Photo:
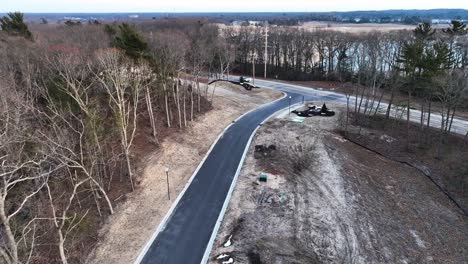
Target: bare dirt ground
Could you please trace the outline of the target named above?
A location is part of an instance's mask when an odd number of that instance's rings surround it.
[[[300,123],[289,121],[287,115],[284,119],[274,118],[260,128],[250,148],[210,257],[210,263],[223,263],[215,258],[222,254],[230,255],[224,261],[232,258],[235,263],[449,263],[468,263],[468,220],[454,204],[434,186],[431,181],[417,170],[377,155],[346,140],[335,132],[340,117],[311,117]],[[254,150],[256,145],[272,145],[277,149],[259,153]],[[257,177],[262,172],[268,174],[268,182],[260,182]],[[226,248],[225,243],[230,238],[231,245]]]
[[[247,96],[244,88],[217,84],[214,95],[213,110],[200,117],[185,133],[176,133],[168,136],[162,144],[159,151],[152,154],[146,158],[144,170],[137,189],[127,197],[126,201],[120,204],[115,210],[115,214],[110,216],[99,233],[99,243],[86,262],[104,264],[133,263],[143,247],[149,239],[177,196],[184,187],[187,182],[215,139],[229,123],[245,112],[267,102],[272,101],[282,96],[280,92],[268,89],[257,89]],[[170,181],[171,201],[168,200],[165,170],[166,167],[170,169],[169,173]]]

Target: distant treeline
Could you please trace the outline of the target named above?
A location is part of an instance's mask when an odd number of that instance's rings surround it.
[[[372,11],[329,12],[282,12],[216,13],[42,13],[26,14],[26,20],[30,22],[43,22],[44,19],[53,22],[63,22],[70,18],[83,21],[94,20],[107,22],[112,21],[140,21],[172,17],[178,17],[207,18],[213,21],[228,24],[237,21],[267,21],[271,24],[278,25],[297,25],[304,22],[313,21],[345,22],[350,23],[392,23],[415,24],[423,22],[429,22],[434,19],[445,20],[450,20],[452,19],[468,21],[468,10],[464,9],[432,9],[430,10],[394,10]]]

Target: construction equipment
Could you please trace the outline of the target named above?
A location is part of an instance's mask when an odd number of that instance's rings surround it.
[[[293,111],[292,112],[299,116],[303,117],[320,116],[334,116],[335,112],[328,109],[325,103],[322,106],[322,107],[314,105],[309,105],[306,107],[301,108]]]

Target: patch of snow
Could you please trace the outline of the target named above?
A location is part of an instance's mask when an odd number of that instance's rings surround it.
[[[215,258],[218,260],[225,259],[229,257],[230,256],[226,254],[222,254],[217,257]]]
[[[344,142],[348,141],[342,137],[334,136],[334,140],[335,139],[343,143]]]
[[[417,245],[422,248],[426,248],[424,241],[420,238],[415,230],[410,230],[411,235],[413,236],[415,240]]]
[[[221,264],[229,264],[234,263],[234,262],[233,258],[229,258],[229,260],[221,262],[223,263]]]
[[[225,242],[223,246],[226,247],[230,247],[232,245],[231,238],[232,240],[232,235],[230,235],[228,240]]]
[[[396,140],[396,139],[392,137],[385,134],[381,136],[380,139],[381,140],[383,140],[389,143],[391,143]]]

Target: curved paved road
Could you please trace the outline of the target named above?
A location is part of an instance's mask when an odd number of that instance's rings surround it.
[[[202,259],[216,223],[246,147],[251,135],[260,123],[275,112],[288,106],[291,95],[291,104],[296,103],[302,100],[302,95],[295,93],[289,93],[287,97],[263,106],[243,116],[228,128],[214,146],[168,219],[164,228],[160,231],[140,262],[146,264],[152,263],[177,264],[200,263]]]
[[[317,101],[317,103],[321,103],[323,101],[331,101],[346,105],[346,95],[328,91],[324,91],[302,86],[271,81],[267,80],[255,80],[255,84],[262,87],[267,87],[277,89],[284,91],[298,93],[305,96],[311,100]],[[468,128],[468,120],[466,120],[455,118],[452,125],[452,132],[463,135],[467,134]],[[430,126],[436,128],[440,128],[441,124],[442,118],[439,114],[433,113],[431,116]],[[410,110],[410,119],[414,122],[420,123],[421,112],[418,110]],[[381,103],[379,108],[384,114],[388,106],[388,103]],[[354,109],[354,104],[356,99],[353,95],[350,99],[350,104]],[[396,108],[392,107],[391,116],[396,116]],[[232,77],[233,79],[237,79],[236,77]],[[407,117],[404,114],[404,119]]]
[[[242,159],[243,154],[251,135],[262,121],[277,111],[288,106],[290,95],[292,104],[300,102],[304,96],[306,100],[311,100],[319,102],[326,101],[341,103],[346,103],[345,96],[337,93],[321,91],[309,88],[293,85],[261,80],[256,80],[257,85],[278,89],[286,92],[288,96],[282,99],[263,106],[245,115],[227,129],[211,150],[176,206],[158,234],[147,246],[136,263],[147,264],[151,263],[180,264],[200,263],[208,246],[211,236],[236,173]],[[455,132],[463,134],[468,128],[468,122],[463,120],[454,120],[454,126]],[[413,117],[415,121],[420,120],[416,110]],[[437,118],[434,118],[434,126],[438,127]]]

